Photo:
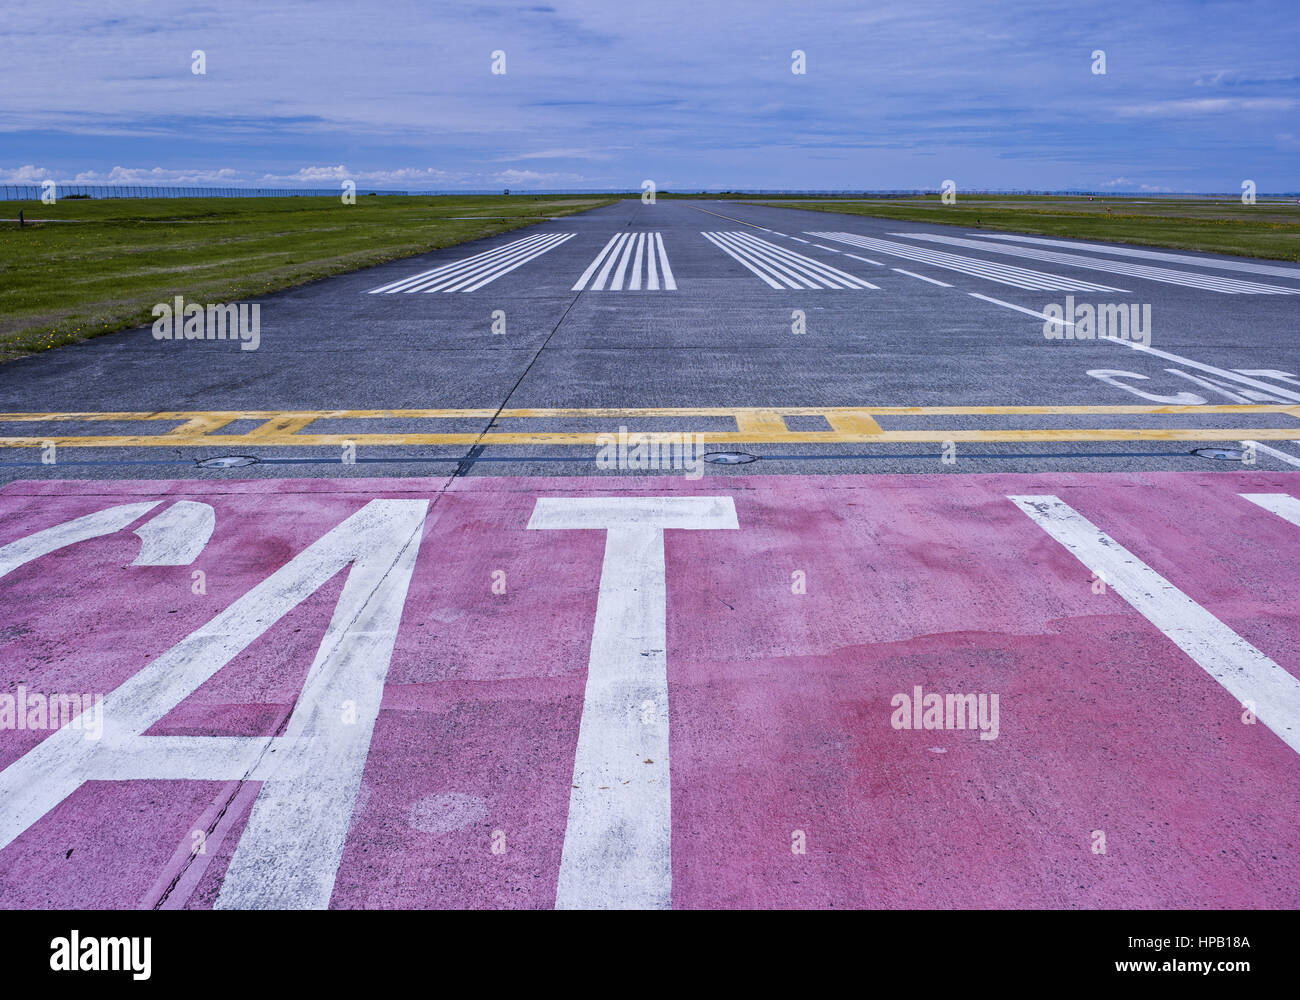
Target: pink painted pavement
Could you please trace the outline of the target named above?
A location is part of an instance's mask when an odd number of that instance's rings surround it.
[[[1300,473],[1214,473],[536,479],[370,480],[23,482],[0,489],[0,543],[133,499],[200,500],[215,508],[214,536],[191,566],[131,567],[141,543],[129,528],[46,555],[0,578],[0,692],[110,692],[373,498],[427,498],[432,502],[331,904],[335,907],[547,907],[554,906],[604,545],[604,531],[526,531],[537,497],[701,495],[733,497],[740,530],[665,532],[672,827],[672,898],[674,907],[1300,907],[1300,758],[1263,724],[1244,725],[1235,698],[1114,592],[1094,594],[1088,570],[1005,497],[1054,493],[1292,674],[1300,674],[1300,528],[1238,497],[1239,493],[1300,493]],[[259,786],[254,781],[90,781],[0,852],[0,907],[212,907]],[[149,731],[150,735],[275,735],[287,720],[343,585],[341,573],[276,624]],[[1000,694],[1000,736],[986,742],[970,731],[897,731],[890,724],[892,696],[923,690]],[[49,733],[0,729],[0,768],[11,764]],[[204,855],[190,853],[192,830],[211,829]],[[190,592],[193,571],[206,573],[206,596]],[[493,571],[504,570],[507,593],[493,594]],[[791,852],[793,831],[803,831],[806,854]],[[806,576],[806,594],[791,591],[795,570]],[[1091,850],[1096,830],[1105,832],[1106,854]],[[492,853],[494,830],[504,833],[505,853]]]

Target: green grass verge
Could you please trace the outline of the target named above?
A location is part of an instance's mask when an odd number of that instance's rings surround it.
[[[1300,204],[1272,200],[1244,206],[1239,200],[1094,198],[997,195],[965,196],[958,194],[955,205],[943,205],[938,195],[914,198],[821,200],[768,198],[762,205],[958,226],[963,228],[1015,232],[1200,251],[1300,262]]]
[[[153,305],[180,295],[193,302],[216,303],[245,300],[321,278],[538,223],[537,216],[563,216],[614,202],[616,198],[530,196],[436,197],[361,196],[349,207],[329,197],[63,200],[49,207],[36,202],[0,202],[0,219],[16,218],[21,208],[29,222],[21,230],[15,222],[0,222],[0,362],[151,322]],[[492,217],[460,220],[455,216]]]

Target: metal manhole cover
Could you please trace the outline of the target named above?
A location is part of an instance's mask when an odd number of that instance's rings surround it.
[[[1241,462],[1243,457],[1243,452],[1238,449],[1208,448],[1202,448],[1200,449],[1195,449],[1192,453],[1200,457],[1221,461],[1228,461]]]
[[[221,456],[196,461],[199,468],[219,469],[249,466],[258,462],[258,458],[247,456]]]
[[[748,453],[747,452],[717,452],[707,453],[703,456],[703,460],[712,464],[733,465],[750,463],[758,460],[758,456]]]

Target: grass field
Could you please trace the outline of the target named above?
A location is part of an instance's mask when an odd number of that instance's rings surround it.
[[[883,199],[766,199],[763,204],[817,211],[959,226],[963,228],[1027,233],[1296,261],[1300,260],[1300,203],[1277,201],[1261,202],[1248,206],[1237,200],[1104,198],[997,195],[958,195],[955,205],[944,205],[938,195]]]
[[[472,240],[536,223],[539,216],[562,216],[612,202],[613,198],[530,196],[359,197],[354,206],[326,197],[260,198],[63,200],[49,207],[38,202],[0,202],[0,219],[16,219],[21,208],[29,222],[21,230],[15,222],[0,222],[0,361],[151,322],[151,307],[178,294],[192,301],[216,303],[247,299],[334,274]]]

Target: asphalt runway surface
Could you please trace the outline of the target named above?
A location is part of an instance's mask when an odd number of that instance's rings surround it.
[[[1300,461],[1291,408],[1300,403],[1300,363],[1294,343],[1300,309],[1300,266],[1001,234],[733,203],[632,200],[564,219],[308,285],[261,300],[260,343],[255,351],[230,341],[156,340],[147,328],[91,341],[0,367],[0,475],[7,479],[80,475],[107,478],[171,477],[200,459],[233,454],[260,460],[239,476],[605,474],[595,464],[597,432],[675,432],[700,434],[706,449],[757,455],[744,472],[779,473],[1199,470],[1224,466],[1193,451],[1257,441],[1253,465],[1282,470]],[[1149,341],[1047,339],[1042,312],[1071,304],[1149,306]],[[52,468],[39,447],[48,440],[62,453]],[[741,424],[736,409],[757,411]]]
[[[0,906],[85,908],[660,908],[801,907],[1294,908],[1300,904],[1300,597],[1299,268],[1271,262],[962,230],[723,202],[628,202],[266,297],[256,351],[232,341],[156,340],[147,327],[0,366]],[[1076,330],[1088,322],[1076,306],[1136,305],[1143,339],[1049,339],[1044,324],[1069,302]]]

